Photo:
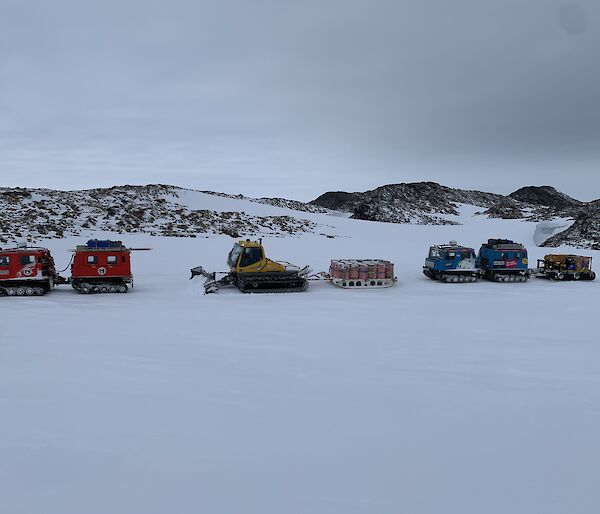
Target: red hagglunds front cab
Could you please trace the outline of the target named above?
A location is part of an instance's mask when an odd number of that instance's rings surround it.
[[[0,249],[0,296],[40,296],[46,294],[57,284],[66,282],[57,274],[52,256],[48,249],[37,247],[29,247],[25,245],[21,245],[16,248],[6,249]]]
[[[125,247],[121,241],[99,240],[89,240],[86,245],[78,245],[74,251],[74,257],[71,267],[71,283],[73,288],[82,293],[125,293],[128,289],[128,284],[133,284],[133,278],[131,272],[130,254],[133,249]]]
[[[75,290],[81,293],[127,293],[129,283],[133,287],[130,256],[133,250],[150,250],[150,248],[129,248],[124,246],[121,241],[99,240],[89,240],[86,245],[78,245],[75,250],[71,265],[71,276],[68,280],[60,276],[56,270],[54,261],[49,249],[38,247],[29,247],[25,244],[9,249],[0,249],[0,296],[41,296],[53,289],[55,285],[70,283]]]

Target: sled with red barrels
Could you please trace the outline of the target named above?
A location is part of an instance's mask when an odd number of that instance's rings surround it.
[[[394,266],[392,262],[386,260],[376,259],[336,259],[331,260],[329,272],[326,278],[334,285],[345,289],[364,288],[384,288],[393,286],[397,281],[394,275]]]

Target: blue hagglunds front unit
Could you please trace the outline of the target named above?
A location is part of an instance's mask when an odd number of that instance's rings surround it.
[[[423,268],[423,272],[427,277],[444,282],[474,282],[478,279],[480,272],[477,267],[475,253],[474,249],[457,244],[454,240],[448,244],[431,246]]]

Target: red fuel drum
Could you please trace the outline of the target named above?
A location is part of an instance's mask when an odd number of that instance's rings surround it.
[[[331,261],[329,274],[334,278],[349,280],[355,280],[394,279],[394,265],[389,261],[374,259],[367,260],[363,259],[343,259],[341,260],[333,260]]]

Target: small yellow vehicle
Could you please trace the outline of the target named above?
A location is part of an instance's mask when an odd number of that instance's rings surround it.
[[[537,276],[543,278],[548,278],[554,280],[595,280],[596,274],[591,270],[592,261],[592,257],[567,254],[550,254],[545,256],[543,260],[538,260]]]
[[[248,240],[236,242],[228,256],[227,261],[229,272],[207,272],[200,266],[191,269],[191,278],[201,275],[207,278],[204,285],[205,293],[215,292],[223,286],[234,285],[243,292],[294,292],[307,290],[308,284],[308,277],[312,271],[309,267],[300,268],[285,261],[274,261],[266,258],[261,239],[257,242]],[[219,279],[216,275],[222,275]]]

